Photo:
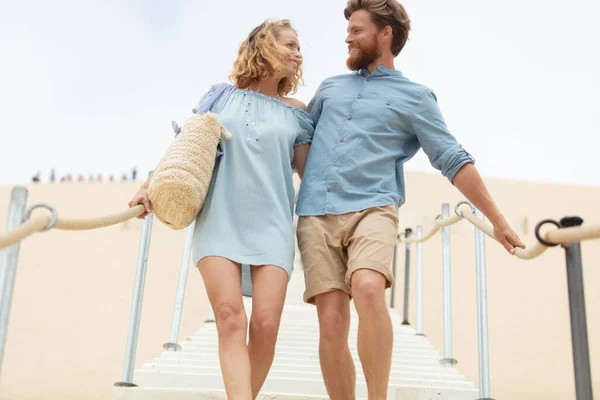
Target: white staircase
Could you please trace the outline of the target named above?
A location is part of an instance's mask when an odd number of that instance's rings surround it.
[[[219,367],[217,334],[215,323],[205,323],[192,337],[181,343],[181,352],[164,352],[150,363],[143,364],[135,371],[134,382],[138,387],[130,388],[114,387],[112,400],[171,400],[226,399]],[[315,307],[301,303],[303,282],[301,273],[295,273],[290,285],[288,296],[284,310],[273,364],[259,398],[264,399],[328,399],[321,374],[318,355],[318,322]],[[471,384],[453,368],[444,368],[439,364],[440,356],[425,337],[416,335],[414,329],[402,325],[400,315],[394,310],[390,310],[394,331],[394,344],[388,398],[401,400],[477,400],[477,392]],[[358,319],[353,307],[349,341],[351,352],[355,361],[357,374],[356,397],[367,399],[367,390],[356,347]],[[250,315],[251,299],[245,299],[246,312]]]

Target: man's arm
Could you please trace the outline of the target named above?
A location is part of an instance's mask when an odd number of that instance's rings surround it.
[[[457,142],[455,138],[449,132],[437,103],[437,99],[432,91],[426,90],[421,96],[419,103],[412,118],[413,130],[433,166],[441,171],[460,191],[464,196],[490,220],[494,227],[494,237],[513,255],[515,247],[525,247],[517,235],[510,227],[495,204],[477,170],[473,164],[474,160]]]
[[[471,162],[461,167],[454,177],[453,183],[466,198],[487,217],[494,227],[494,235],[497,241],[501,244],[513,255],[515,247],[525,248],[525,246],[518,236],[509,225],[491,197],[479,173],[476,168]]]
[[[323,90],[327,83],[327,80],[324,80],[317,89],[306,110],[312,118],[313,122],[313,125],[316,129],[323,107],[323,100],[324,102],[323,94]]]

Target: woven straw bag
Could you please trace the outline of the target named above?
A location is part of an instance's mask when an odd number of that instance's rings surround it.
[[[193,116],[188,119],[153,173],[148,190],[148,197],[152,204],[154,213],[158,219],[168,226],[174,229],[182,229],[190,225],[201,209],[207,194],[211,181],[215,165],[218,145],[222,137],[228,139],[232,136],[226,129],[219,124],[217,114],[207,113]]]

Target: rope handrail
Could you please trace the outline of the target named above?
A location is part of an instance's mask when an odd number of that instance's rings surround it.
[[[99,217],[78,219],[74,218],[56,218],[55,223],[50,215],[39,215],[27,220],[16,229],[6,234],[0,234],[0,250],[19,242],[32,235],[52,228],[62,230],[91,230],[118,224],[141,215],[145,211],[143,205],[138,205],[118,213]],[[408,240],[403,237],[404,233],[399,234],[398,241],[404,243],[422,243],[432,238],[443,227],[453,225],[465,219],[494,240],[493,227],[477,218],[474,214],[474,208],[467,203],[463,202],[456,207],[459,215],[444,220],[438,215],[435,220],[433,228],[421,238],[412,237]],[[569,243],[600,238],[600,225],[587,225],[589,226],[572,227],[549,230],[540,235],[544,241],[553,244]],[[549,247],[541,243],[537,243],[525,249],[515,248],[514,256],[524,260],[530,260],[542,255]],[[51,207],[46,207],[54,211]]]
[[[417,243],[417,335],[422,335],[422,261],[423,243],[433,237],[438,231],[443,230],[442,244],[444,292],[444,358],[439,361],[445,366],[452,366],[457,362],[452,356],[450,273],[450,226],[464,219],[476,227],[476,255],[480,385],[480,398],[490,398],[489,381],[489,359],[487,335],[487,305],[485,265],[485,244],[483,233],[495,240],[493,227],[484,222],[482,213],[465,200],[455,206],[456,217],[449,217],[449,206],[446,202],[442,207],[442,215],[438,215],[430,232],[423,236],[421,226],[417,227],[417,238],[408,229],[397,237],[397,243],[406,243],[405,290],[403,324],[408,324],[409,270],[411,243]],[[577,398],[593,399],[592,392],[580,242],[584,240],[600,238],[600,225],[581,226],[583,220],[578,217],[564,217],[559,222],[548,219],[539,222],[534,230],[538,243],[526,249],[515,248],[514,255],[521,259],[528,260],[538,257],[550,247],[569,242],[570,246],[563,246],[566,254],[567,274]],[[114,225],[145,214],[145,206],[138,205],[118,213],[101,217],[77,219],[59,218],[54,207],[40,203],[33,204],[26,210],[27,188],[14,188],[7,221],[7,234],[0,234],[0,250],[6,249],[0,262],[4,283],[0,289],[0,350],[0,368],[3,358],[10,307],[18,258],[19,246],[12,246],[35,233],[52,229],[73,230],[90,230]],[[141,308],[153,217],[149,215],[143,222],[138,257],[123,377],[115,386],[127,387],[134,386],[132,382],[136,347],[140,324]],[[169,351],[177,350],[178,326],[181,319],[181,309],[194,227],[193,222],[187,232],[175,314],[170,342],[164,345]],[[32,211],[37,208],[45,208],[52,213],[31,217]],[[557,229],[540,231],[545,224],[554,224]],[[396,245],[394,249],[393,274],[396,275]],[[392,287],[392,300],[395,292],[395,283]]]
[[[53,216],[40,214],[27,220],[14,230],[5,234],[0,234],[0,250],[13,245],[36,233],[51,229],[68,230],[91,230],[106,227],[120,223],[136,217],[143,214],[145,211],[144,205],[138,205],[121,212],[100,217],[75,219],[76,218],[62,218],[56,217],[56,221],[54,221],[56,215],[54,209],[48,206],[44,206],[52,211]]]
[[[458,361],[452,357],[451,233],[450,226],[464,219],[468,221],[475,227],[475,268],[477,309],[479,386],[479,398],[490,399],[490,372],[488,330],[487,284],[485,234],[494,239],[494,227],[486,223],[482,212],[466,201],[461,201],[454,208],[456,216],[451,218],[449,203],[442,204],[442,214],[436,217],[432,228],[424,237],[422,226],[418,225],[414,236],[411,228],[406,228],[405,233],[398,233],[392,264],[393,277],[396,277],[397,249],[401,243],[405,244],[404,297],[403,324],[409,324],[410,279],[412,243],[416,243],[416,266],[417,270],[416,287],[416,335],[423,335],[423,243],[433,237],[437,232],[442,231],[441,246],[443,325],[443,357],[439,362],[446,367],[451,367]],[[534,230],[537,243],[525,249],[515,248],[510,252],[520,259],[529,260],[536,258],[549,248],[561,245],[565,253],[567,282],[576,395],[577,400],[593,400],[585,301],[581,241],[600,238],[600,224],[583,226],[583,219],[577,216],[565,216],[558,221],[551,219],[545,219],[537,223]],[[396,283],[392,283],[391,306],[394,307]],[[554,225],[555,229],[547,228],[549,224]]]
[[[474,213],[474,208],[466,202],[462,202],[457,205],[456,210],[459,215],[443,220],[442,221],[441,216],[437,216],[434,223],[434,227],[425,235],[421,238],[417,238],[413,235],[408,240],[404,237],[404,233],[400,233],[398,237],[398,242],[405,243],[421,243],[430,239],[443,227],[453,225],[464,219],[472,224],[494,240],[493,227],[477,218]],[[551,229],[541,234],[542,239],[549,244],[562,244],[571,243],[600,238],[600,225],[590,225],[586,226],[571,227]],[[515,248],[514,255],[520,259],[525,260],[531,260],[543,254],[549,247],[541,243],[537,243],[524,249]]]

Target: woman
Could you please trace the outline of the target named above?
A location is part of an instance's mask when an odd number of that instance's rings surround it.
[[[194,237],[194,260],[204,280],[209,299],[214,311],[219,338],[219,358],[228,399],[252,399],[256,397],[265,380],[273,360],[280,320],[294,258],[293,215],[294,193],[292,164],[302,178],[313,130],[312,122],[302,102],[285,96],[296,91],[302,79],[302,59],[296,33],[287,19],[264,23],[254,29],[241,45],[230,78],[236,87],[219,114],[219,122],[232,133],[232,138],[222,143],[223,152],[204,206],[198,217]],[[247,318],[242,301],[241,264],[250,264],[253,297],[249,340],[246,346]],[[151,211],[146,182],[128,205],[145,204],[147,213]],[[199,108],[215,86],[200,101]]]

